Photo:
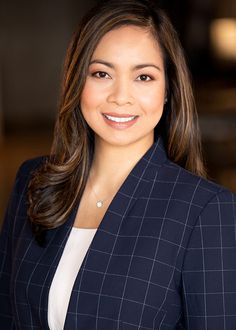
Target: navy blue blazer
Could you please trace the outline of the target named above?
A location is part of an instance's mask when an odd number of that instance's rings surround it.
[[[81,266],[74,285],[70,300],[64,329],[69,330],[164,330],[179,329],[202,330],[236,330],[236,197],[225,189],[192,174],[168,160],[160,139],[147,152],[135,166],[117,193],[100,224]],[[47,319],[48,294],[52,280],[74,221],[77,208],[73,210],[66,223],[59,228],[47,231],[46,245],[42,248],[35,242],[27,216],[27,203],[26,194],[30,173],[39,166],[44,158],[38,158],[25,162],[19,169],[5,219],[0,242],[0,300],[0,328],[5,330],[12,329],[49,329]]]

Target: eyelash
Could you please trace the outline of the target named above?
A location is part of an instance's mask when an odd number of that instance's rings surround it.
[[[102,71],[98,71],[91,73],[91,76],[99,79],[109,79],[110,77],[106,72]],[[146,74],[143,74],[139,75],[136,79],[136,80],[144,82],[146,82],[154,80],[155,79],[151,76]],[[142,80],[141,77],[145,77],[149,79],[146,80]],[[104,76],[99,76],[100,74],[104,74]]]
[[[149,75],[143,74],[142,74],[138,76],[138,78],[142,77],[146,77],[149,79],[147,80],[138,79],[136,80],[147,82],[148,81],[152,81],[153,79],[154,78]]]
[[[106,72],[102,71],[98,71],[94,72],[90,75],[93,77],[100,79],[107,79],[109,78],[102,76],[104,77],[99,76],[99,74],[104,74],[106,76],[110,77]]]

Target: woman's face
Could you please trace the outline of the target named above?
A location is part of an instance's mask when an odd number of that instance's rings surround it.
[[[81,98],[81,108],[84,118],[95,134],[95,139],[101,143],[107,143],[116,146],[126,146],[135,144],[150,147],[154,140],[154,128],[162,117],[165,95],[165,76],[163,59],[159,45],[150,32],[142,28],[134,26],[124,26],[109,32],[102,38],[94,52],[90,64],[87,77]]]

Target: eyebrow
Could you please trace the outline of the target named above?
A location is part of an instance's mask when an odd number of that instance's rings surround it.
[[[144,64],[140,64],[133,66],[132,70],[137,70],[142,69],[148,67],[152,67],[158,70],[159,71],[161,71],[160,67],[154,64],[150,63],[142,63]],[[116,67],[111,63],[103,60],[97,59],[90,61],[90,65],[95,64],[101,64],[113,69]]]

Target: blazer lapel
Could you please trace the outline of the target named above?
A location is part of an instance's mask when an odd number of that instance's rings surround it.
[[[147,152],[140,160],[133,169],[124,182],[111,203],[106,213],[99,226],[87,252],[82,264],[74,285],[68,309],[65,325],[65,329],[77,329],[77,314],[86,309],[86,302],[83,298],[83,292],[91,292],[91,295],[94,291],[99,294],[104,277],[107,272],[112,255],[114,252],[118,236],[124,234],[129,225],[125,220],[140,196],[148,196],[152,182],[157,174],[158,169],[166,160],[166,155],[162,141],[160,138]],[[73,225],[76,209],[70,219],[69,227]],[[94,307],[88,302],[89,305],[87,311]],[[67,238],[68,236],[70,230],[67,230]],[[132,231],[132,223],[131,228]]]

